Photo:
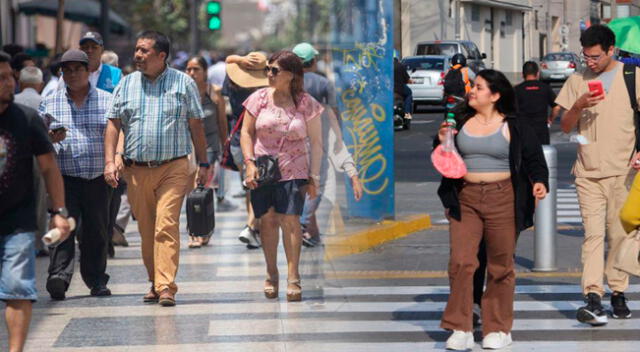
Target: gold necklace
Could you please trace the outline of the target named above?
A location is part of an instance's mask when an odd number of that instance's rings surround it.
[[[478,117],[476,117],[474,118],[478,121],[477,122],[485,126],[489,126],[493,124],[499,120],[497,119],[495,119],[490,122],[486,123],[481,121]]]

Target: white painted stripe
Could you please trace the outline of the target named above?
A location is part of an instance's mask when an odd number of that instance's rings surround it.
[[[579,204],[575,203],[571,203],[567,204],[557,204],[557,209],[567,209],[578,210],[580,209]]]
[[[560,210],[556,212],[558,216],[579,216],[581,215],[580,211],[561,210]]]
[[[558,217],[557,221],[563,223],[582,223],[582,218],[580,217]]]
[[[317,334],[346,333],[389,332],[410,332],[443,331],[440,327],[440,320],[381,320],[355,321],[315,319],[253,319],[251,320],[211,320],[209,326],[209,336],[238,336],[312,333]],[[512,331],[537,331],[560,330],[584,330],[587,326],[572,319],[516,319],[513,323]],[[635,330],[640,329],[640,320],[612,320],[607,324],[607,330]],[[252,329],[247,329],[248,325]]]
[[[287,351],[294,351],[317,352],[364,352],[415,351],[445,351],[445,342],[419,342],[413,343],[409,342],[403,343],[332,343],[327,341],[320,343],[315,342],[293,343],[287,343]],[[577,352],[596,351],[637,352],[640,339],[637,341],[531,341],[524,342],[514,341],[512,345],[504,350],[512,352],[529,352],[533,351],[556,352]],[[481,347],[481,343],[479,341],[475,343],[473,351],[479,352],[484,351]]]
[[[119,306],[111,306],[106,309],[96,309],[96,307],[78,307],[52,306],[34,309],[35,314],[73,314],[74,318],[91,317],[91,318],[106,317],[137,316],[146,316],[151,314],[157,316],[168,315],[173,316],[184,315],[231,314],[274,313],[370,313],[374,312],[394,314],[408,312],[443,312],[447,302],[327,302],[321,303],[310,301],[305,301],[297,303],[288,303],[283,291],[278,300],[265,300],[261,302],[227,303],[223,301],[204,304],[200,301],[193,304],[180,297],[181,288],[176,298],[179,303],[175,308],[167,309],[145,305]],[[584,301],[515,301],[514,306],[514,311],[528,312],[561,311],[574,311],[584,305]],[[631,301],[627,304],[631,310],[635,311],[640,309],[640,302]],[[131,292],[146,292],[148,285],[144,285],[144,290],[134,291],[128,290],[124,292],[115,290],[121,294],[131,294]],[[211,286],[209,293],[215,292],[215,285]],[[239,282],[237,285],[241,290],[243,285]]]
[[[441,286],[365,286],[355,287],[333,288],[325,288],[323,293],[334,295],[341,294],[347,296],[372,295],[409,295],[432,294],[449,294],[449,286],[439,285]],[[578,285],[517,285],[515,290],[516,294],[546,293],[548,294],[571,293],[580,293],[582,288]],[[634,284],[629,286],[625,292],[640,292],[640,284]]]

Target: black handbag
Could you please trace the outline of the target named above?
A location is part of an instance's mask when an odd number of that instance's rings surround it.
[[[282,178],[278,163],[278,158],[270,155],[263,155],[256,158],[256,166],[258,170],[258,176],[257,180],[258,186],[271,185],[276,184]]]

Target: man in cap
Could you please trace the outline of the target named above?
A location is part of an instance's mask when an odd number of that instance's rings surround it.
[[[7,305],[4,313],[8,334],[8,351],[22,351],[26,340],[32,313],[32,303],[37,300],[36,281],[35,239],[34,232],[37,228],[33,187],[33,179],[32,158],[35,157],[50,196],[53,208],[57,210],[51,218],[50,227],[57,227],[61,232],[62,240],[69,235],[69,225],[62,213],[65,206],[62,177],[55,161],[55,156],[44,125],[34,109],[14,103],[15,82],[10,62],[10,58],[5,52],[0,52],[0,181],[0,264],[0,299]]]
[[[89,83],[94,87],[112,93],[114,89],[118,84],[122,76],[122,72],[119,68],[106,64],[102,63],[101,59],[104,51],[104,45],[102,37],[99,32],[88,32],[79,40],[79,45],[80,49],[87,54],[89,62]]]
[[[257,52],[252,52],[245,56],[231,55],[226,58],[226,71],[227,75],[223,83],[222,94],[228,97],[231,108],[231,116],[228,120],[230,125],[229,132],[233,129],[244,108],[242,104],[253,92],[262,87],[268,86],[268,79],[265,70],[267,63],[267,58],[263,53]],[[246,192],[247,224],[239,235],[238,239],[242,242],[246,244],[248,249],[254,249],[259,248],[261,244],[259,239],[258,222],[254,215],[252,207],[250,203],[250,192]],[[240,171],[241,181],[244,180],[244,160],[240,146],[240,128],[234,135],[230,135],[231,143],[231,152],[235,163]]]
[[[75,236],[78,236],[80,253],[80,270],[83,281],[90,289],[91,296],[107,296],[112,294],[106,285],[110,277],[106,273],[108,239],[107,234],[108,206],[112,191],[102,176],[104,161],[104,135],[107,122],[105,116],[111,101],[111,93],[97,89],[89,83],[89,59],[83,51],[73,49],[64,53],[60,61],[61,68],[66,81],[66,88],[58,90],[44,99],[38,111],[48,125],[63,178],[69,216],[75,218],[81,225],[70,237],[51,250],[49,273],[46,288],[53,300],[63,300],[74,272]]]
[[[144,31],[137,38],[134,60],[138,70],[126,76],[114,91],[113,103],[107,115],[109,120],[105,140],[105,154],[104,177],[112,187],[117,187],[123,161],[125,166],[122,172],[127,184],[128,200],[138,221],[143,261],[152,286],[142,301],[149,303],[158,303],[162,306],[174,306],[178,287],[175,282],[179,262],[180,242],[179,222],[182,205],[186,191],[194,183],[189,168],[190,162],[187,158],[194,147],[198,163],[197,184],[205,184],[210,166],[207,160],[204,126],[202,120],[204,116],[196,83],[186,74],[168,66],[167,61],[171,48],[169,38],[158,31]],[[124,133],[123,150],[116,151],[121,126]]]
[[[354,196],[357,201],[361,198],[363,190],[354,161],[344,145],[340,126],[336,116],[338,111],[334,86],[328,79],[317,73],[317,62],[316,58],[319,53],[311,44],[303,42],[295,46],[292,51],[302,60],[304,71],[304,89],[318,101],[331,108],[325,109],[322,115],[324,157],[322,161],[320,186],[318,190],[318,196],[312,199],[306,197],[303,214],[300,218],[303,232],[303,244],[308,247],[313,247],[320,242],[320,236],[315,214],[323,195],[328,177],[329,162],[330,158],[333,165],[347,173],[350,178]],[[330,130],[334,133],[333,149],[329,148]]]

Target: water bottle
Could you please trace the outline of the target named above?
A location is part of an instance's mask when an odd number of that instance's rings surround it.
[[[454,131],[456,127],[456,122],[454,113],[449,112],[445,121],[449,125],[446,131],[445,136],[443,143],[443,151],[448,152],[455,151],[454,135]]]

